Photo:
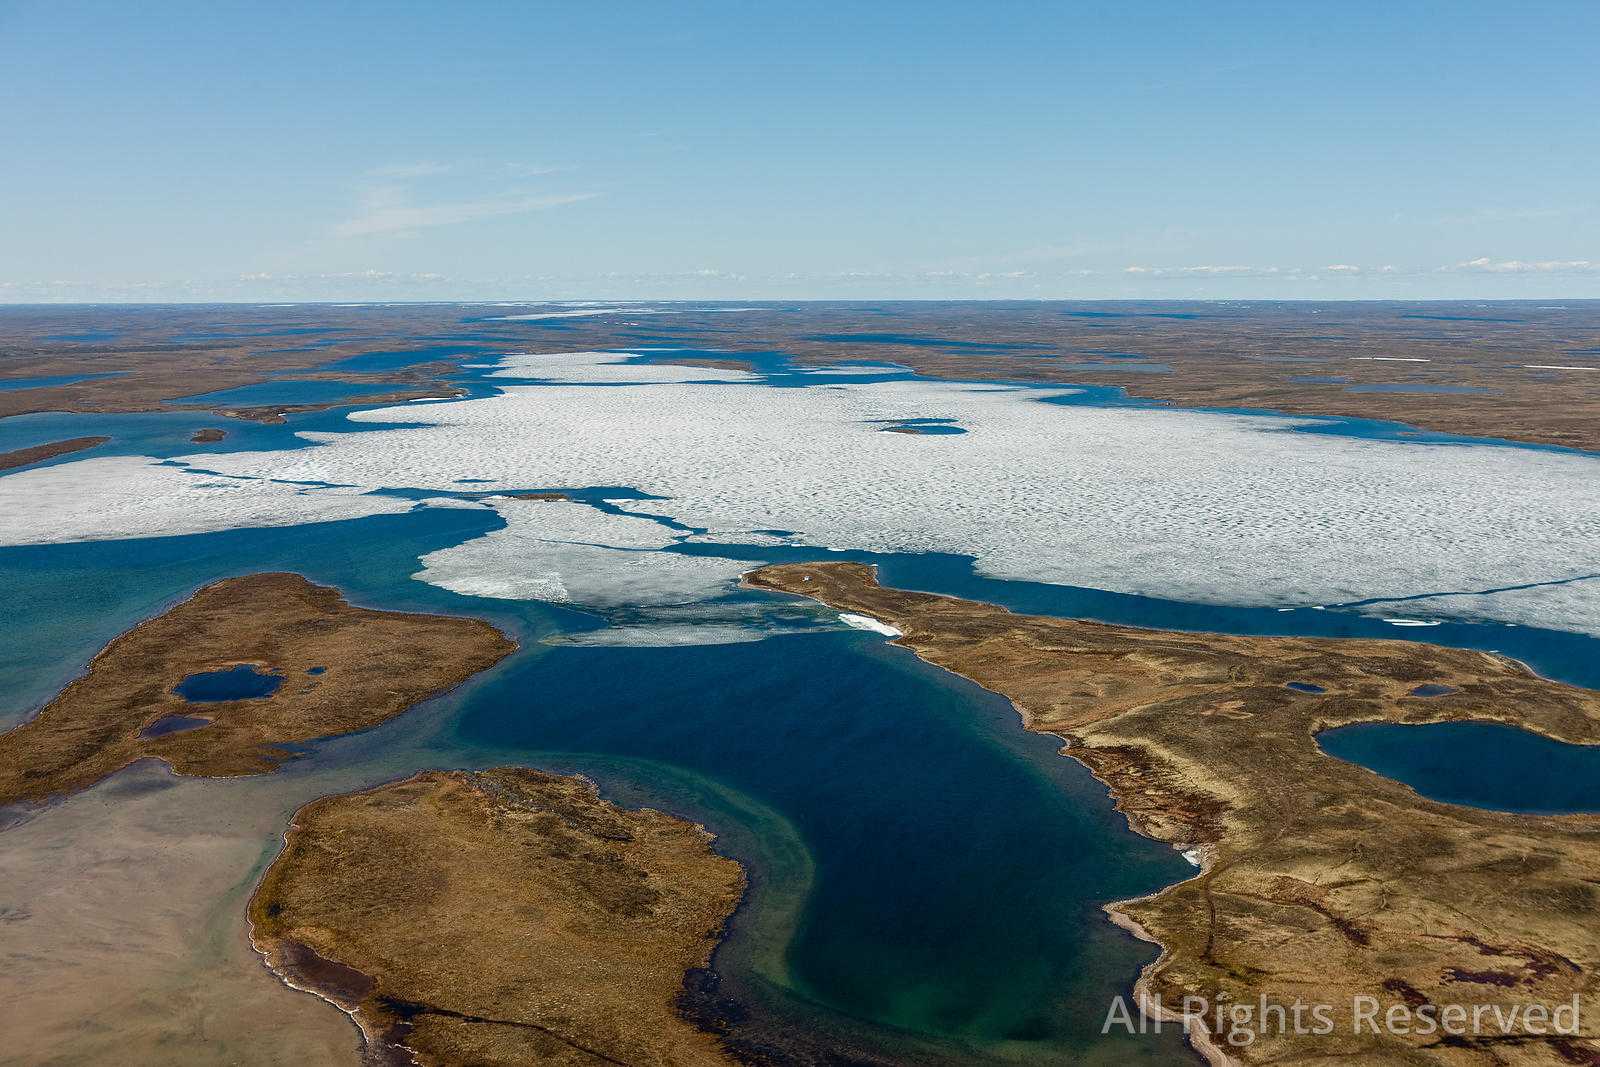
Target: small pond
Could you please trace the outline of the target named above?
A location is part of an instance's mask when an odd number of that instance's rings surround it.
[[[185,678],[172,691],[190,702],[201,703],[263,698],[272,695],[283,683],[283,675],[261,671],[252,664],[240,664],[229,668],[192,674]]]

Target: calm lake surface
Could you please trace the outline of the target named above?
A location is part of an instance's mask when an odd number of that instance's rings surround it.
[[[1600,812],[1600,746],[1569,745],[1514,726],[1489,722],[1454,722],[1431,724],[1362,723],[1332,729],[1317,736],[1320,746],[1329,754],[1409,785],[1423,796],[1436,801],[1504,811],[1533,814]]]
[[[241,664],[229,668],[193,674],[186,677],[175,686],[173,692],[190,702],[202,703],[264,698],[277,691],[283,683],[282,675],[262,671],[250,664]]]

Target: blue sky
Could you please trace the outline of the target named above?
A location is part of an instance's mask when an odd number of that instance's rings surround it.
[[[1600,3],[825,3],[103,4],[0,2],[0,301],[123,299],[1141,297],[1600,297]]]

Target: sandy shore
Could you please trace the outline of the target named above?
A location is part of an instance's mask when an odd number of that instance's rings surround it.
[[[35,1064],[127,1063],[267,1066],[358,1064],[360,1037],[346,1016],[323,1002],[288,989],[263,967],[248,943],[244,903],[262,867],[277,848],[286,819],[284,794],[305,790],[304,782],[287,791],[274,782],[180,780],[149,760],[65,801],[44,808],[0,835],[0,1020],[7,1062]]]

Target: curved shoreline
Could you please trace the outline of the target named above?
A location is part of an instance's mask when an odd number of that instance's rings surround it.
[[[600,798],[592,780],[517,768],[485,771],[426,771],[376,787],[317,799],[295,812],[280,852],[264,873],[247,906],[251,945],[284,984],[315,994],[349,1014],[362,1034],[369,1062],[520,1063],[549,1041],[616,1064],[638,1054],[666,1054],[688,1063],[731,1063],[718,1035],[681,1011],[687,976],[706,967],[747,884],[742,865],[715,852],[709,830],[648,808],[626,810]],[[516,921],[530,907],[538,922]]]
[[[466,617],[384,611],[351,605],[338,591],[289,572],[274,572],[216,580],[117,636],[92,657],[85,670],[28,719],[0,735],[0,804],[37,803],[87,787],[143,757],[162,759],[178,774],[224,777],[268,772],[297,755],[286,746],[370,728],[452,688],[516,650],[516,642],[485,621]],[[142,733],[152,723],[196,708],[172,690],[187,675],[241,662],[268,665],[288,681],[267,697],[207,702],[207,725],[152,737]]]
[[[111,441],[110,436],[96,435],[66,439],[4,452],[0,452],[0,471],[6,471],[27,466],[65,455],[94,448]]]
[[[1200,872],[1154,893],[1104,906],[1112,922],[1163,950],[1135,982],[1135,998],[1151,1018],[1182,1019],[1169,1005],[1189,995],[1254,1004],[1257,994],[1347,1005],[1352,991],[1445,1004],[1495,1003],[1512,987],[1522,999],[1562,1004],[1576,991],[1597,992],[1600,944],[1586,916],[1600,867],[1600,819],[1582,815],[1526,817],[1430,802],[1406,786],[1324,754],[1314,740],[1318,729],[1360,721],[1424,722],[1490,718],[1572,743],[1600,744],[1600,695],[1541,679],[1513,662],[1488,654],[1395,641],[1235,637],[1151,630],[1016,614],[990,604],[885,588],[859,563],[773,565],[745,575],[747,586],[795,594],[885,620],[906,634],[893,642],[1010,700],[1028,729],[1064,738],[1063,749],[1104,784],[1135,832],[1201,854]],[[1213,1064],[1238,1064],[1315,1055],[1393,1056],[1417,1048],[1413,1040],[1341,1031],[1312,1045],[1303,1035],[1269,1034],[1241,1045],[1231,1039],[1238,1022],[1209,1021],[1188,1029],[1191,1044]],[[1450,680],[1458,689],[1448,702],[1404,700],[1411,686],[1430,679]],[[1600,1033],[1542,1038],[1553,1053],[1600,1048]],[[1286,690],[1284,679],[1310,678],[1324,687],[1314,698]],[[1470,1042],[1444,1062],[1474,1063]],[[1279,944],[1295,944],[1293,956],[1274,965]]]

